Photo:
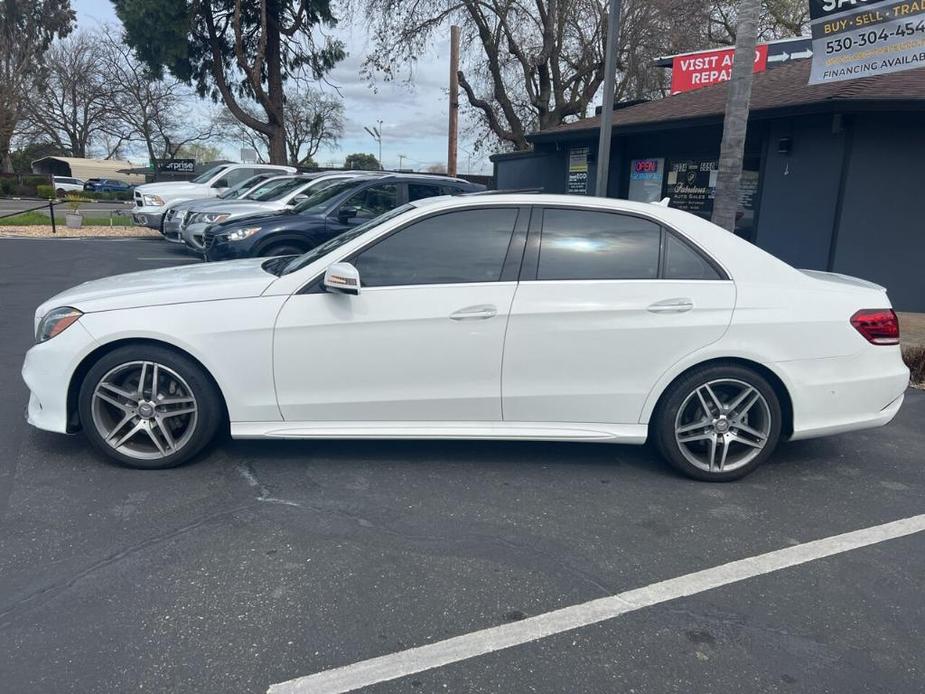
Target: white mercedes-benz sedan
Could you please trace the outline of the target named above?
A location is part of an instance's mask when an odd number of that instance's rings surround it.
[[[225,426],[234,438],[423,438],[549,440],[644,444],[649,439],[670,463],[693,478],[721,481],[743,477],[771,455],[778,441],[826,435],[887,424],[901,406],[910,375],[900,356],[898,322],[883,287],[838,274],[797,270],[701,218],[666,207],[611,199],[523,194],[496,194],[417,200],[337,237],[301,256],[254,259],[138,272],[87,282],[45,301],[35,313],[36,345],[27,353],[22,374],[31,392],[28,421],[53,433],[83,431],[91,445],[120,463],[139,468],[165,468],[190,460]]]

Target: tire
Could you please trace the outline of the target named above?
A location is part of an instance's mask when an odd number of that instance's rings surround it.
[[[91,368],[82,382],[78,396],[78,412],[84,434],[94,449],[123,466],[141,469],[162,469],[178,466],[190,460],[212,441],[225,418],[224,404],[218,389],[205,371],[190,358],[169,348],[153,345],[131,345],[116,349],[100,358]],[[139,395],[138,384],[142,378],[144,387]],[[157,391],[152,391],[155,376],[158,384]]]
[[[675,468],[689,477],[703,481],[721,482],[737,480],[751,473],[771,455],[779,441],[782,429],[782,411],[777,393],[766,379],[754,370],[735,364],[717,364],[696,368],[678,378],[666,391],[653,419],[653,440],[660,454]]]
[[[266,257],[292,255],[300,255],[305,253],[305,249],[297,244],[285,242],[281,242],[276,244],[272,244],[263,249],[259,252],[260,257]]]
[[[60,198],[60,197],[64,197],[66,193],[64,189],[57,189],[56,192],[56,196]]]

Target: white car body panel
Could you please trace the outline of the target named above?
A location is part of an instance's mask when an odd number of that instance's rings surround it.
[[[418,421],[434,420],[501,421],[500,377],[506,322],[516,282],[456,285],[432,285],[367,289],[356,297],[323,293],[293,295],[279,314],[275,341],[276,385],[281,411],[286,420],[309,421],[342,420],[382,421],[387,420]],[[311,353],[338,355],[323,368],[306,368],[306,345],[311,345]],[[476,313],[478,309],[495,314],[487,318]]]
[[[260,259],[134,273],[82,284],[40,305],[35,321],[57,306],[72,306],[86,313],[73,327],[28,351],[22,372],[31,392],[28,418],[35,426],[59,432],[68,430],[67,389],[78,364],[100,346],[126,339],[150,339],[176,346],[198,359],[213,377],[225,397],[234,437],[351,438],[492,438],[642,442],[661,393],[681,372],[713,359],[746,359],[780,380],[792,401],[793,438],[803,438],[886,424],[899,410],[909,375],[896,346],[871,345],[848,322],[855,310],[891,306],[883,288],[856,278],[796,270],[746,242],[694,216],[669,208],[617,200],[524,194],[420,200],[414,210],[386,222],[296,272],[278,278],[262,270]],[[359,296],[319,293],[298,294],[330,265],[413,218],[463,206],[566,205],[633,212],[665,224],[705,251],[721,265],[732,281],[668,281],[656,280],[517,282],[362,289]],[[453,322],[448,316],[459,309],[485,305],[497,308],[493,318]],[[694,308],[682,313],[650,313],[653,302],[688,297]]]

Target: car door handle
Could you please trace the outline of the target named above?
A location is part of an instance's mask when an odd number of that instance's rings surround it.
[[[656,302],[648,306],[648,311],[654,313],[682,313],[692,310],[694,306],[693,301],[689,298],[672,298]]]
[[[449,316],[451,320],[461,321],[460,320],[488,319],[497,315],[497,308],[492,305],[476,305],[460,309]]]

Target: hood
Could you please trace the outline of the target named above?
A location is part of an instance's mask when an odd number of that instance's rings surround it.
[[[240,298],[259,296],[277,277],[261,269],[266,258],[254,258],[234,261],[198,264],[122,274],[83,283],[54,296],[41,304],[35,313],[39,318],[55,307],[70,306],[86,313],[146,306]]]
[[[210,199],[207,201],[200,201],[196,207],[194,212],[227,212],[235,215],[239,215],[254,212],[261,212],[268,214],[286,207],[283,203],[272,201],[263,202],[251,200],[236,199],[232,200],[220,200]]]
[[[178,182],[166,182],[143,184],[135,187],[135,190],[143,194],[172,194],[174,195],[186,193],[197,194],[201,197],[204,192],[212,190],[217,192],[217,190],[203,184],[198,184],[186,181]]]
[[[299,230],[311,228],[316,228],[318,224],[324,224],[324,215],[306,215],[293,212],[291,207],[273,212],[256,212],[242,216],[237,216],[224,222],[211,225],[211,229],[216,233],[222,233],[241,226],[258,226],[265,227],[268,231],[281,229],[294,230]]]

